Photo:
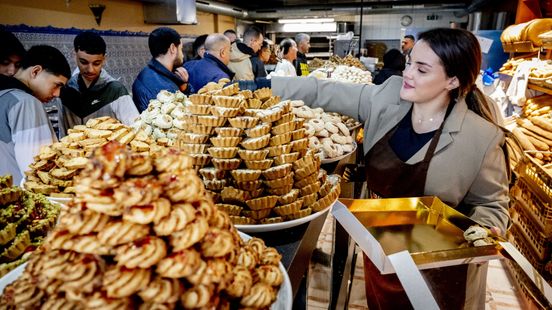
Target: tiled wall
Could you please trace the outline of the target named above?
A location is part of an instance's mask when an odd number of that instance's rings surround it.
[[[415,32],[426,29],[440,27],[449,27],[451,22],[467,22],[467,17],[461,18],[455,17],[452,12],[430,12],[426,13],[392,14],[365,14],[363,18],[362,33],[363,40],[400,40],[405,33],[409,33],[413,30]],[[400,23],[400,18],[405,15],[408,15],[412,17],[413,23],[405,29]],[[427,15],[434,15],[440,17],[435,20],[428,20]],[[360,18],[356,16],[357,20],[357,26],[360,22]]]

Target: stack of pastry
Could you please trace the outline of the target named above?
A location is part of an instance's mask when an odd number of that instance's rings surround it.
[[[0,309],[132,309],[197,309],[226,309],[232,308],[265,309],[274,301],[284,276],[278,267],[281,257],[277,250],[265,246],[262,240],[254,238],[244,243],[233,226],[227,214],[216,209],[192,167],[192,159],[175,150],[167,150],[155,159],[141,154],[129,152],[122,144],[111,142],[99,148],[79,178],[77,196],[70,211],[62,216],[59,224],[46,240],[42,252],[32,258],[21,277],[5,289],[0,304]]]
[[[291,101],[280,101],[279,96],[273,96],[271,90],[266,88],[255,91],[240,91],[236,83],[223,88],[222,83],[211,83],[198,94],[190,96],[191,105],[187,107],[188,132],[181,134],[176,145],[189,154],[194,160],[194,165],[201,175],[206,187],[217,203],[218,208],[229,213],[234,223],[238,224],[273,223],[299,218],[324,209],[331,203],[318,205],[314,209],[310,206],[326,195],[318,194],[319,186],[332,189],[332,197],[337,198],[339,188],[334,188],[327,178],[325,172],[320,172],[320,159],[309,152],[307,132],[303,125],[304,119],[296,117],[291,111]],[[313,163],[308,175],[298,176],[292,164],[306,158]],[[318,183],[318,187],[308,187]],[[308,176],[307,181],[301,180]]]
[[[12,183],[12,177],[8,175],[0,178],[0,277],[1,277],[27,260],[28,254],[42,243],[43,239],[55,224],[59,213],[59,207],[47,200],[44,196],[26,191],[18,187],[14,187]]]
[[[26,181],[23,186],[28,190],[53,197],[73,197],[75,192],[73,180],[85,166],[93,150],[113,140],[130,145],[132,150],[146,154],[154,154],[160,147],[153,142],[144,131],[136,132],[129,127],[110,117],[102,117],[88,120],[86,125],[78,125],[68,130],[68,135],[64,137],[58,142],[48,146],[44,146],[35,157],[35,161],[29,166],[31,170],[25,172]]]
[[[185,124],[183,118],[185,113],[184,108],[187,99],[185,95],[179,91],[173,93],[163,90],[156,96],[156,99],[150,100],[148,108],[142,112],[140,116],[132,126],[138,131],[142,130],[148,135],[152,137],[158,144],[172,146],[179,134],[184,128]]]

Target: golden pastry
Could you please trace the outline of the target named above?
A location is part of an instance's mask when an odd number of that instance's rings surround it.
[[[61,226],[67,229],[70,233],[75,234],[86,234],[94,232],[98,232],[105,228],[109,221],[110,217],[106,215],[89,209],[79,210],[79,206],[76,206],[75,209],[71,209],[70,211],[60,218],[59,222]]]
[[[111,298],[117,298],[128,297],[146,287],[150,281],[150,269],[130,269],[123,267],[113,266],[105,271],[103,279],[103,286],[107,293],[107,296]]]
[[[142,225],[122,220],[112,220],[103,230],[98,233],[98,239],[104,244],[113,246],[130,242],[137,240],[146,236],[149,234],[150,230],[149,226],[145,225]]]
[[[197,242],[204,238],[205,235],[209,229],[208,221],[203,217],[198,217],[193,221],[189,223],[181,230],[173,232],[170,236],[170,243],[174,251],[180,251],[189,248]]]
[[[208,305],[214,293],[214,286],[199,285],[191,288],[187,290],[182,294],[181,299],[182,305],[186,308],[198,308],[203,307]]]
[[[149,204],[141,205],[136,205],[126,208],[123,214],[123,220],[140,224],[159,223],[162,219],[170,214],[171,210],[171,204],[169,200],[164,198],[160,198],[155,201]]]
[[[169,215],[166,216],[154,224],[154,230],[157,235],[162,236],[166,236],[171,234],[184,228],[186,224],[192,221],[196,218],[196,209],[190,204],[188,203],[174,204]]]
[[[224,256],[232,251],[234,246],[233,238],[229,231],[222,230],[215,228],[211,228],[205,235],[202,241],[201,246],[202,255],[206,257],[220,257]]]
[[[176,303],[182,294],[184,290],[183,286],[178,279],[163,278],[158,276],[150,282],[147,286],[141,290],[138,294],[144,301],[152,303]]]
[[[105,292],[96,292],[91,296],[86,298],[84,302],[86,309],[118,310],[123,309],[132,309],[132,304],[130,298],[111,298],[107,296]]]
[[[196,175],[190,174],[185,174],[175,175],[171,173],[165,173],[159,176],[161,181],[164,185],[165,195],[173,202],[178,202],[193,201],[199,196],[203,196],[204,192],[204,188],[203,184],[200,179]]]
[[[278,266],[272,265],[262,265],[264,266],[259,266],[256,270],[256,274],[257,274],[261,282],[262,282],[271,286],[278,286],[282,284],[283,280],[283,275]]]
[[[273,288],[269,285],[264,283],[255,283],[251,288],[250,292],[243,297],[240,302],[241,306],[260,308],[268,307],[272,302],[275,297],[275,293]]]
[[[252,248],[248,246],[244,246],[246,247],[241,247],[238,252],[237,259],[237,264],[246,268],[250,270],[254,269],[260,261],[259,254]]]
[[[229,296],[236,298],[242,297],[243,296],[249,294],[250,291],[253,284],[253,279],[251,274],[249,270],[242,266],[236,266],[233,270],[233,278],[226,290]]]
[[[117,248],[114,259],[117,263],[117,265],[132,269],[133,268],[149,268],[153,266],[166,256],[167,252],[167,248],[164,241],[160,238],[156,237],[148,236],[147,237],[128,243]]]
[[[67,263],[63,271],[56,277],[63,282],[59,289],[63,291],[79,291],[87,293],[93,292],[95,288],[101,286],[102,282],[102,272],[104,267],[104,263],[102,259],[95,255],[81,255],[69,264]]]
[[[172,278],[177,278],[186,277],[192,275],[196,271],[200,264],[201,260],[200,254],[196,250],[192,249],[188,249],[180,252],[174,252],[159,262],[156,269],[157,273],[163,277]]]

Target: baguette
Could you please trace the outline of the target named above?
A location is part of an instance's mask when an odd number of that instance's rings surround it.
[[[535,146],[536,150],[543,151],[548,151],[549,149],[548,145],[547,144],[532,136],[528,135],[527,136],[527,137],[531,143]]]
[[[530,123],[523,122],[522,124],[524,124],[521,126],[535,133],[536,134],[548,139],[552,140],[552,132],[550,132],[532,124],[532,123],[528,122]]]
[[[512,131],[512,132],[516,138],[517,138],[521,145],[524,150],[533,150],[537,149],[535,147],[527,137],[527,136],[524,135],[519,128],[514,128]]]
[[[540,141],[545,143],[549,146],[552,147],[552,140],[547,139],[525,128],[521,127],[521,131],[527,136],[531,136]]]
[[[547,120],[541,117],[535,117],[530,119],[533,124],[547,131],[552,133],[552,123],[549,121],[551,120]]]

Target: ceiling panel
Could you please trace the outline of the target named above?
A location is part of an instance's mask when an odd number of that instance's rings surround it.
[[[372,6],[377,5],[410,5],[433,4],[456,4],[461,3],[466,4],[470,4],[471,0],[452,0],[444,1],[430,0],[414,1],[392,0],[383,1],[379,0],[363,0],[365,1],[357,0],[270,0],[256,1],[234,0],[218,0],[217,2],[223,3],[250,10],[282,8],[283,7],[291,7],[298,6],[302,7],[309,6],[307,7],[350,6],[360,6],[362,1],[363,4]]]

